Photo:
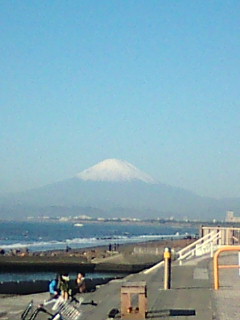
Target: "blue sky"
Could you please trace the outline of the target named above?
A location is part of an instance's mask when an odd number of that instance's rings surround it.
[[[65,179],[107,158],[116,158],[128,161],[164,183],[185,188],[201,195],[216,197],[240,197],[240,163],[239,159],[240,125],[239,107],[240,101],[240,1],[212,1],[202,0],[189,1],[137,0],[43,1],[9,1],[0,2],[0,73],[0,106],[1,110],[0,125],[0,193],[29,189]]]

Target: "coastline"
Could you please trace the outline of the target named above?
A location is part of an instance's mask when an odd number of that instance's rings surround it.
[[[51,271],[60,272],[64,270],[65,272],[76,271],[80,269],[84,272],[91,271],[103,272],[111,270],[113,272],[137,272],[162,260],[164,248],[168,247],[172,248],[175,252],[186,246],[195,240],[193,239],[170,239],[166,240],[155,240],[138,243],[125,244],[119,245],[110,251],[108,246],[103,246],[80,249],[60,250],[54,250],[39,252],[35,252],[29,253],[27,252],[14,255],[0,255],[0,272],[13,272],[31,271],[40,272]]]
[[[21,255],[36,256],[44,256],[47,254],[51,256],[64,255],[66,250],[70,249],[69,254],[76,255],[83,261],[87,262],[91,261],[91,255],[94,259],[94,254],[89,253],[89,249],[94,249],[100,247],[105,247],[107,251],[109,245],[121,245],[147,242],[152,240],[175,239],[179,239],[189,235],[194,236],[197,234],[196,228],[173,226],[172,224],[148,223],[140,223],[106,222],[102,223],[98,222],[94,225],[91,223],[84,223],[82,227],[74,227],[73,223],[55,222],[31,223],[33,222],[24,221],[20,223],[8,223],[5,225],[1,225],[1,235],[0,256],[17,256]],[[84,254],[81,255],[81,250]]]

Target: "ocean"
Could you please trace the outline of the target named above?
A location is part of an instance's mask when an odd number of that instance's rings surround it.
[[[153,240],[176,238],[182,238],[187,235],[194,235],[199,231],[195,228],[187,227],[173,227],[168,225],[156,224],[125,224],[105,222],[101,223],[93,223],[87,222],[82,225],[77,226],[69,222],[26,222],[22,221],[12,222],[4,221],[0,223],[0,249],[7,251],[15,249],[21,249],[28,248],[29,251],[40,251],[64,249],[67,247],[74,249],[79,248],[84,248],[114,244],[138,243]],[[0,281],[14,280],[39,279],[49,279],[54,275],[48,274],[24,274],[0,273]],[[85,275],[94,277],[97,275]],[[110,276],[109,273],[103,276]]]
[[[147,225],[133,224],[125,224],[104,222],[102,223],[86,223],[81,226],[75,226],[74,223],[64,222],[0,222],[0,248],[6,250],[27,248],[31,251],[40,251],[60,249],[65,249],[67,246],[73,248],[85,248],[89,247],[107,245],[114,242],[119,244],[140,242],[152,240],[171,238],[181,238],[189,234],[196,234],[199,230],[189,227],[172,227],[168,225],[156,224]]]

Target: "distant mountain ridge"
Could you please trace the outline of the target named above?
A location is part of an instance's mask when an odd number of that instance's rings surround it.
[[[218,200],[199,196],[189,191],[179,188],[166,185],[158,182],[153,178],[126,161],[115,159],[107,159],[88,169],[81,172],[72,178],[32,190],[6,196],[0,200],[0,217],[20,217],[44,215],[50,216],[73,215],[87,214],[93,217],[127,217],[150,218],[164,218],[172,216],[176,218],[184,218],[203,220],[208,220],[213,218],[220,219],[224,217],[227,210],[235,210],[240,208],[240,203],[239,199],[228,199]]]

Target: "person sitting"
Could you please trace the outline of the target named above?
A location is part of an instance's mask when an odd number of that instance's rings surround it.
[[[78,273],[76,281],[77,292],[82,293],[86,291],[86,285],[84,275],[82,273]]]
[[[54,298],[58,297],[59,293],[59,282],[58,277],[59,279],[58,274],[51,282],[50,280],[49,287],[50,298]]]
[[[60,281],[59,288],[61,292],[61,295],[64,300],[68,300],[69,296],[69,282],[70,278],[69,278],[68,274],[64,274],[60,276]]]

